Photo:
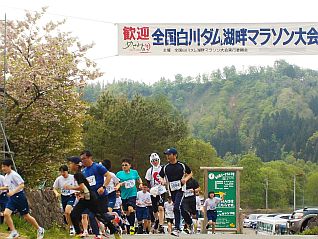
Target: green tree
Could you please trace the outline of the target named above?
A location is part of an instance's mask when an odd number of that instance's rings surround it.
[[[108,158],[116,162],[123,157],[132,157],[134,167],[142,170],[149,166],[149,154],[154,151],[163,152],[164,148],[173,145],[188,134],[186,123],[183,118],[164,97],[146,98],[136,95],[131,100],[122,96],[116,97],[108,92],[105,92],[99,99],[96,104],[91,107],[90,112],[91,118],[85,123],[85,135],[84,139],[85,147],[92,150],[95,155],[98,159]]]
[[[243,167],[243,169],[240,180],[241,184],[241,203],[242,207],[249,208],[260,208],[264,207],[264,188],[263,179],[261,173],[261,168],[263,164],[260,158],[253,154],[254,153],[250,153],[243,156],[241,160],[239,161],[238,166]]]

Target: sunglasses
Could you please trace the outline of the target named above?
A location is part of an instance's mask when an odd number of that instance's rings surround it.
[[[160,160],[156,159],[152,159],[151,162],[158,162]]]
[[[125,166],[129,166],[129,164],[122,164],[123,168]]]

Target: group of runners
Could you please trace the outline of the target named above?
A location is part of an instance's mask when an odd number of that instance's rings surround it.
[[[168,227],[168,232],[174,236],[179,236],[181,229],[181,218],[184,219],[183,231],[189,234],[194,232],[201,203],[198,195],[200,190],[198,182],[194,179],[191,169],[184,163],[178,160],[178,151],[174,148],[170,148],[164,151],[168,162],[162,166],[159,155],[155,153],[150,154],[149,158],[151,166],[147,170],[144,183],[137,171],[131,168],[131,160],[124,158],[121,163],[122,170],[114,174],[111,170],[111,160],[105,160],[99,163],[95,162],[90,151],[83,151],[79,157],[75,156],[68,158],[68,164],[60,167],[60,176],[56,178],[53,187],[54,194],[61,199],[65,222],[68,226],[70,235],[77,237],[86,237],[91,233],[98,239],[107,234],[114,234],[116,239],[120,239],[123,231],[128,234],[159,233],[165,233],[163,225],[166,220]],[[44,230],[29,213],[28,205],[23,191],[24,181],[12,168],[13,164],[12,160],[3,160],[2,169],[5,175],[0,181],[0,203],[4,194],[8,201],[0,205],[4,207],[4,220],[10,229],[10,234],[8,238],[16,238],[20,235],[15,229],[11,217],[12,212],[17,211],[37,229],[37,238],[42,239],[44,235]],[[216,207],[223,198],[214,197],[214,192],[210,192],[203,205],[206,209],[208,221],[206,228],[211,227],[214,234],[217,215]],[[134,226],[137,218],[137,227]]]

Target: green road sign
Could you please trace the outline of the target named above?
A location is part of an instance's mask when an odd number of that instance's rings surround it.
[[[216,197],[221,197],[224,193],[224,201],[220,202],[220,203],[217,207],[217,212],[218,216],[216,226],[216,228],[237,228],[237,211],[236,204],[237,206],[236,183],[236,170],[232,171],[218,171],[208,172],[208,192],[214,191]]]

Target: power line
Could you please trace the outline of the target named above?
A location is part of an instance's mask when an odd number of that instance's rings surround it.
[[[115,25],[115,23],[113,22],[101,20],[97,19],[81,17],[68,15],[61,14],[49,12],[45,12],[45,14],[57,16],[68,18],[70,18],[85,21],[98,22],[107,24],[111,24]],[[21,8],[8,6],[4,5],[0,5],[0,6],[13,9],[23,11],[36,12],[38,11],[32,10]]]

